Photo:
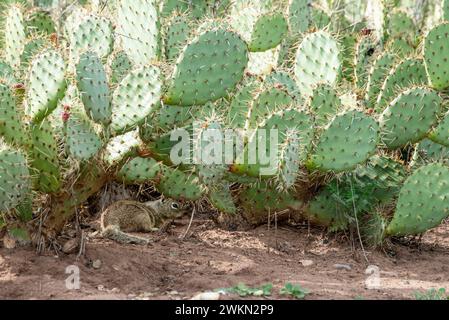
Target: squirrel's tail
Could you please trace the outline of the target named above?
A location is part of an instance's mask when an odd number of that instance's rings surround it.
[[[122,231],[116,226],[112,225],[105,228],[102,233],[103,237],[116,241],[122,244],[134,244],[145,245],[149,243],[149,239],[144,238],[128,234]]]

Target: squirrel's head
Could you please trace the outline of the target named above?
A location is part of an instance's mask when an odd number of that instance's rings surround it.
[[[179,202],[171,199],[161,199],[156,202],[157,206],[157,209],[160,214],[167,218],[172,219],[180,218],[181,217],[189,211],[191,207],[188,203]]]

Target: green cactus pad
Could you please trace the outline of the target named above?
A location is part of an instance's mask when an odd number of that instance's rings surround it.
[[[333,37],[328,33],[324,31],[320,31],[306,35],[299,47],[296,56],[294,70],[297,83],[301,93],[306,96],[310,96],[313,92],[313,87],[320,82],[327,83],[331,85],[335,84],[340,76],[341,65],[340,58],[340,51],[337,43]]]
[[[366,100],[368,108],[374,108],[383,83],[389,72],[393,68],[395,61],[395,57],[392,53],[388,52],[384,52],[377,57],[372,66],[369,72],[366,93]]]
[[[48,47],[48,42],[46,39],[37,37],[38,38],[33,38],[26,42],[25,46],[20,58],[21,62],[20,67],[24,72],[25,74],[28,70],[30,61],[32,60],[34,56],[43,50],[47,45]]]
[[[27,104],[25,110],[26,114],[32,118],[36,122],[40,121],[53,111],[57,106],[58,101],[64,96],[67,85],[65,79],[65,62],[58,52],[51,50],[47,50],[37,55],[32,61],[30,69],[27,91]]]
[[[160,8],[161,16],[166,17],[170,15],[173,11],[183,12],[187,11],[189,8],[189,1],[171,0],[163,0],[162,2],[161,0]]]
[[[320,84],[315,87],[308,103],[308,107],[310,111],[315,117],[315,126],[322,126],[328,123],[334,116],[338,111],[341,106],[341,101],[332,87],[326,84]]]
[[[298,34],[306,32],[311,24],[311,14],[310,9],[309,0],[290,0],[289,3],[289,10],[288,8],[289,16],[289,21],[288,19],[290,29],[293,34]]]
[[[229,90],[233,90],[237,84],[242,79],[248,60],[246,43],[235,33],[219,29],[204,32],[189,43],[183,50],[180,56],[173,72],[167,92],[164,99],[165,103],[171,105],[180,105],[187,106],[204,104],[209,101],[213,102],[225,96]]]
[[[434,89],[441,90],[445,89],[449,87],[449,63],[447,63],[447,59],[449,47],[449,22],[445,22],[432,28],[425,37],[424,44],[424,59],[429,82]]]
[[[256,90],[259,86],[259,83],[255,82],[250,82],[240,89],[235,95],[232,100],[230,104],[229,110],[226,116],[226,123],[230,125],[233,128],[244,128],[250,108],[252,102],[254,98],[253,93],[254,95]]]
[[[290,95],[285,91],[280,89],[274,88],[269,88],[259,93],[252,103],[247,122],[248,122],[247,126],[250,128],[255,128],[261,122],[274,112],[287,108],[293,105],[294,101]]]
[[[414,143],[419,141],[425,137],[437,120],[437,116],[441,109],[442,100],[436,93],[428,89],[418,87],[407,90],[394,99],[382,114],[379,121],[380,123],[382,140],[388,148],[394,149],[404,146],[409,143]]]
[[[297,172],[291,168],[291,163],[295,162],[298,166],[306,160],[311,144],[313,136],[313,124],[312,119],[307,113],[298,111],[294,109],[286,109],[267,116],[266,120],[258,125],[258,129],[265,130],[278,129],[278,143],[276,151],[277,161],[274,163],[262,163],[259,158],[260,153],[259,151],[260,143],[263,142],[263,136],[259,136],[260,130],[256,131],[249,139],[253,144],[249,144],[256,147],[256,150],[252,150],[247,146],[243,153],[239,154],[236,162],[230,170],[234,173],[256,177],[263,176],[264,178],[271,177],[279,177],[287,172],[283,172],[283,168],[297,176]],[[264,154],[271,157],[274,156],[270,153],[271,145],[271,132],[267,130],[263,147],[267,148]],[[291,146],[299,152],[294,156],[291,155],[291,150],[285,142],[289,136],[295,136],[294,142]],[[289,163],[288,167],[283,167],[282,162]],[[250,158],[257,156],[256,161]],[[255,152],[256,154],[249,154]],[[284,157],[282,153],[287,156]],[[258,141],[256,145],[255,141]]]
[[[77,112],[71,112],[67,121],[66,128],[66,143],[69,152],[74,158],[82,161],[86,161],[92,158],[101,148],[103,144],[99,137],[95,131],[93,125],[90,120],[85,114],[84,112],[79,111]]]
[[[187,42],[191,29],[187,16],[173,16],[171,20],[168,22],[165,48],[166,48],[166,58],[169,60],[175,60],[178,58],[180,51],[184,46]]]
[[[26,40],[25,26],[23,17],[20,7],[12,5],[7,9],[6,14],[4,29],[4,38],[5,44],[4,53],[6,62],[13,67],[18,67],[20,63],[20,56],[22,53]]]
[[[159,22],[156,0],[136,0],[132,1],[124,0],[117,0],[117,17],[116,15],[117,26],[116,33],[120,38],[123,50],[126,52],[135,65],[146,65],[158,57],[160,53]]]
[[[145,158],[137,157],[127,162],[125,165],[124,164],[118,173],[117,178],[125,183],[130,183],[134,184],[139,183],[145,183],[153,179],[160,173],[161,169],[161,165],[155,160],[150,158]]]
[[[227,183],[223,183],[218,185],[212,189],[209,193],[208,198],[211,203],[215,208],[221,212],[228,214],[234,214],[237,212],[237,208],[234,202],[234,200],[230,191],[230,187]]]
[[[176,127],[181,127],[192,121],[192,109],[180,106],[163,106],[159,111],[157,115],[157,129],[163,132],[167,132],[172,129]]]
[[[110,93],[106,73],[99,57],[93,52],[85,52],[80,57],[76,66],[77,84],[86,113],[93,121],[107,126],[111,121],[112,111],[110,99]]]
[[[169,167],[162,167],[162,172],[160,177],[156,184],[156,187],[164,196],[178,200],[184,200],[195,201],[201,198],[204,192],[203,187],[199,183],[198,177],[188,173],[186,173],[177,169],[173,169]]]
[[[210,188],[222,182],[224,174],[229,170],[225,162],[222,154],[215,154],[213,149],[209,148],[220,142],[215,139],[218,137],[223,138],[221,133],[224,132],[223,128],[220,123],[214,120],[206,120],[199,123],[195,123],[195,128],[193,141],[194,157],[198,157],[198,163],[195,167],[197,175],[200,179],[201,183]],[[217,133],[216,137],[214,136],[207,136],[208,132],[212,134]]]
[[[394,38],[399,37],[404,37],[413,36],[415,32],[415,24],[412,18],[408,16],[407,12],[400,10],[395,10],[388,16],[388,21],[387,32],[389,36]]]
[[[5,84],[0,84],[0,137],[3,137],[7,143],[14,145],[26,145],[28,141],[28,137],[26,136],[25,131],[16,106],[16,102],[13,94],[9,88]]]
[[[139,139],[139,135],[137,130],[126,133],[112,138],[106,145],[102,157],[104,162],[110,166],[114,166],[120,163],[126,158],[131,156],[135,154],[138,148],[143,142]]]
[[[248,46],[251,52],[262,52],[274,48],[280,44],[287,33],[288,29],[287,21],[281,13],[273,13],[260,16],[254,26],[250,42]]]
[[[69,33],[69,41],[72,59],[76,61],[80,54],[85,51],[95,52],[100,58],[106,57],[112,52],[114,38],[112,25],[110,21],[105,18],[92,15],[88,15],[78,22],[74,28],[70,28]]]
[[[290,96],[294,98],[298,104],[301,102],[301,94],[298,87],[296,83],[290,75],[289,73],[281,71],[276,71],[268,75],[265,80],[265,83],[270,84],[278,88],[282,88],[286,90]]]
[[[425,164],[436,162],[441,162],[449,165],[449,147],[436,143],[428,139],[424,139],[416,146],[415,151],[413,155],[411,166],[419,166]]]
[[[285,209],[300,210],[302,202],[296,199],[290,194],[286,192],[280,192],[274,187],[264,182],[259,183],[251,186],[247,186],[239,195],[239,204],[244,210],[243,215],[250,223],[255,224],[266,223],[268,218],[268,214],[273,215],[277,212],[285,210]]]
[[[418,169],[406,180],[400,193],[394,216],[386,230],[386,234],[390,236],[399,236],[419,234],[424,232],[439,225],[443,220],[449,216],[449,168],[441,164],[431,164]]]
[[[332,170],[338,172],[349,170],[364,162],[375,152],[378,139],[378,134],[379,126],[375,120],[361,112],[357,111],[348,111],[341,114],[337,115],[321,134],[309,163],[309,168],[325,171]]]
[[[31,129],[32,145],[32,159],[31,164],[35,187],[43,192],[52,193],[59,191],[61,184],[61,178],[58,155],[58,147],[54,132],[48,120],[45,120],[40,123],[33,125]]]
[[[158,67],[150,66],[146,66],[133,71],[124,78],[114,93],[112,103],[112,112],[111,129],[116,133],[123,133],[132,129],[144,122],[145,118],[149,115],[152,110],[156,108],[160,101],[162,88],[161,77],[161,72]]]
[[[28,35],[33,34],[42,34],[49,35],[56,32],[56,27],[51,15],[48,11],[39,10],[34,12],[33,12],[27,17],[26,22],[26,29]]]
[[[21,203],[27,196],[30,191],[30,176],[26,159],[24,155],[20,151],[14,150],[5,145],[0,140],[0,212],[9,211]]]
[[[304,215],[311,223],[319,225],[329,227],[330,231],[336,231],[345,230],[349,224],[349,219],[345,212],[345,207],[335,198],[339,196],[334,194],[332,188],[324,188],[321,192],[312,199],[304,210]]]
[[[17,83],[17,80],[14,74],[14,70],[13,69],[9,64],[5,62],[0,60],[0,79],[4,79],[3,80],[7,85],[11,86]]]
[[[354,78],[355,70],[354,72],[355,53],[355,49],[357,42],[357,36],[352,33],[347,34],[343,34],[340,42],[341,46],[342,66],[342,77],[350,82],[354,82]]]
[[[132,69],[133,65],[127,54],[123,51],[119,51],[113,55],[110,61],[109,66],[111,78],[111,82],[114,84],[117,84],[121,82]]]
[[[426,72],[422,60],[416,59],[405,59],[399,63],[392,69],[382,85],[382,89],[377,99],[376,111],[383,112],[385,108],[397,95],[402,89],[415,85],[426,85],[427,81]]]
[[[281,190],[288,190],[292,188],[295,184],[300,174],[300,166],[306,157],[306,153],[304,149],[306,149],[301,140],[302,137],[298,131],[294,130],[288,130],[283,138],[282,144],[279,147],[278,181],[279,181]]]
[[[437,127],[433,130],[429,136],[430,139],[435,142],[443,145],[447,147],[449,147],[449,112],[447,112],[443,119],[440,122]]]
[[[377,41],[374,35],[362,36],[356,44],[354,60],[355,83],[358,88],[365,88],[367,83],[369,71],[368,67],[376,56],[375,54],[377,47]]]
[[[311,25],[317,29],[323,29],[327,27],[331,22],[331,19],[329,15],[323,10],[317,7],[312,7],[311,10]]]
[[[388,41],[385,46],[386,50],[389,52],[396,54],[399,58],[403,58],[412,57],[415,52],[415,48],[411,41],[406,38],[394,38],[389,41]]]

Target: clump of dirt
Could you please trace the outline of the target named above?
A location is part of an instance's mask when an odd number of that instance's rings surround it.
[[[255,287],[268,283],[273,284],[273,299],[284,298],[277,293],[288,282],[300,285],[311,292],[305,299],[412,299],[416,291],[423,291],[432,288],[449,288],[449,224],[445,224],[426,234],[419,243],[396,243],[391,245],[387,254],[381,251],[368,251],[363,253],[360,248],[352,249],[351,243],[336,236],[326,234],[323,229],[302,227],[280,226],[276,229],[262,226],[250,231],[224,231],[208,220],[195,220],[184,238],[189,222],[187,217],[166,233],[151,234],[152,243],[147,246],[120,245],[104,239],[92,237],[87,240],[85,255],[77,259],[77,255],[53,254],[49,253],[39,256],[30,248],[0,249],[0,298],[7,299],[189,299],[198,293],[221,288],[232,287],[240,283]],[[80,289],[74,289],[66,286],[67,280],[78,267],[79,271]],[[239,299],[237,295],[227,295],[221,298]]]

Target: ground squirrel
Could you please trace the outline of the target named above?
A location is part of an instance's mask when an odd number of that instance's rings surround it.
[[[187,212],[189,206],[168,199],[162,200],[163,199],[144,203],[134,201],[126,200],[119,201],[114,203],[105,210],[101,215],[101,231],[103,237],[125,244],[147,244],[150,240],[140,237],[131,235],[125,232],[148,232],[155,231],[165,223],[180,217]]]

